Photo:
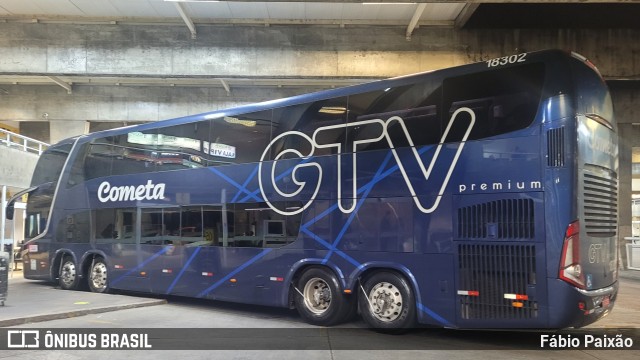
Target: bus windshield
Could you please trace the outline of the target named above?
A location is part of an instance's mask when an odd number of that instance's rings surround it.
[[[56,186],[61,173],[72,146],[71,142],[60,145],[51,147],[41,155],[36,166],[31,183],[33,189],[29,194],[27,202],[25,225],[25,240],[29,240],[41,234],[45,231]]]

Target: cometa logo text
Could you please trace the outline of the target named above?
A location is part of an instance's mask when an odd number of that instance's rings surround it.
[[[153,200],[164,199],[165,183],[153,184],[152,180],[148,180],[146,185],[130,186],[112,186],[109,182],[105,181],[100,184],[97,195],[100,202],[130,201],[147,200]]]

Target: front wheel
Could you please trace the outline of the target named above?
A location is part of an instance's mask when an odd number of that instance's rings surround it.
[[[352,298],[344,295],[341,291],[339,283],[332,271],[322,268],[310,268],[304,272],[297,282],[295,291],[296,293],[296,308],[301,316],[310,324],[322,326],[329,326],[349,320],[355,308]]]
[[[362,316],[366,323],[371,327],[384,332],[401,332],[409,329],[415,326],[416,320],[416,312],[415,297],[411,287],[405,278],[395,273],[389,272],[379,272],[367,279],[363,285],[364,293],[359,296],[359,303]]]
[[[103,258],[96,258],[93,262],[90,269],[89,268],[88,281],[89,287],[92,292],[101,293],[105,293],[109,291],[108,284],[108,271],[107,266]]]

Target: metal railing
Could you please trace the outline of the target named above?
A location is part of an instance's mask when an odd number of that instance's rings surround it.
[[[49,147],[49,144],[2,129],[0,129],[0,144],[13,148],[27,152],[35,153],[41,155],[43,151]]]

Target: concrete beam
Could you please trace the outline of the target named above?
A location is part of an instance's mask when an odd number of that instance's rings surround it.
[[[462,10],[457,17],[455,21],[455,27],[459,29],[463,28],[469,20],[473,14],[478,8],[481,5],[478,3],[467,2]]]
[[[178,12],[190,31],[192,39],[196,39],[197,35],[196,29],[194,24],[192,20],[186,12],[186,9],[185,9],[183,4],[179,2],[175,2],[174,4]]]
[[[252,103],[297,95],[324,88],[300,87],[265,88],[237,87],[228,96],[226,90],[221,87],[164,87],[98,86],[76,86],[72,95],[62,94],[57,86],[21,86],[2,86],[7,90],[7,94],[0,94],[0,121],[10,120],[23,122],[44,121],[59,124],[65,122],[82,124],[86,121],[99,122],[141,122],[162,120],[238,106]],[[51,137],[46,139],[33,135],[40,140],[50,142],[70,135],[50,133],[48,129],[46,133]]]
[[[413,15],[407,28],[405,36],[406,40],[410,40],[413,32],[417,24],[425,9],[427,4],[421,3],[422,4],[417,4],[416,9]]]
[[[219,79],[225,90],[227,94],[227,96],[230,96],[230,88],[227,82],[223,79]]]
[[[72,89],[71,85],[65,82],[56,76],[47,76],[49,79],[58,85],[62,87],[66,90],[68,94],[72,94]]]
[[[406,36],[406,29],[399,27],[329,28],[305,27],[265,27],[203,26],[198,29],[198,41],[194,41],[177,26],[137,26],[36,24],[0,23],[0,46],[3,50],[0,59],[0,74],[97,76],[166,77],[199,77],[231,79],[237,77],[260,79],[271,78],[311,78],[316,79],[378,77],[391,77],[473,62],[514,53],[518,49],[529,51],[550,48],[572,49],[592,59],[606,77],[628,78],[640,75],[640,63],[628,54],[640,53],[640,29],[561,29],[465,30],[450,28],[422,28],[413,32],[411,42],[398,41]]]

